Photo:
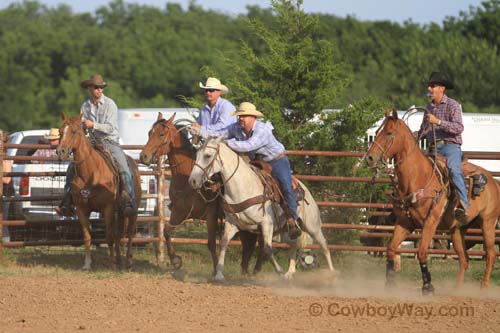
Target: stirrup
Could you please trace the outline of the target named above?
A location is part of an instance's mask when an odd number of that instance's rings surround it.
[[[298,238],[302,233],[302,232],[297,222],[298,221],[293,221],[293,223],[288,223],[288,235],[291,240],[294,240]]]
[[[61,217],[73,217],[74,215],[74,211],[73,207],[70,206],[70,207],[64,205],[60,205],[62,206],[54,207],[55,212]]]
[[[465,209],[459,207],[454,209],[454,216],[458,221],[459,222],[458,227],[466,226],[469,222],[468,221],[467,215]]]

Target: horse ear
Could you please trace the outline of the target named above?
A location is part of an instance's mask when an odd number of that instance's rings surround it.
[[[168,119],[167,123],[169,124],[173,123],[173,121],[176,115],[176,113],[175,113]]]
[[[61,112],[61,118],[64,123],[67,119],[67,117],[65,113],[63,112]]]
[[[391,112],[390,108],[386,108],[385,113],[385,117],[389,117]]]
[[[158,112],[157,121],[159,121],[163,119],[163,116],[161,112]]]
[[[394,119],[398,119],[398,117],[397,108],[393,108],[393,110],[392,114]]]

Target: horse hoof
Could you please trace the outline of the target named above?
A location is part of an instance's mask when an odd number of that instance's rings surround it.
[[[284,276],[285,279],[289,281],[293,279],[294,275],[294,273],[291,273],[287,272]]]
[[[226,280],[223,274],[222,273],[218,273],[212,278],[213,282],[220,283],[225,283],[226,281]]]
[[[422,294],[423,296],[434,295],[435,290],[432,284],[428,283],[430,284],[424,284],[422,288]]]
[[[182,266],[182,259],[181,257],[176,255],[171,260],[171,264],[173,265],[174,269],[179,270]]]
[[[176,270],[171,273],[173,278],[176,280],[180,281],[184,281],[186,276],[186,273],[182,270]]]

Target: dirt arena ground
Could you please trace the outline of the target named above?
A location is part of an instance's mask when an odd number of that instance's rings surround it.
[[[423,298],[417,285],[408,286],[400,285],[388,295],[382,281],[365,282],[367,277],[345,281],[340,278],[333,282],[323,272],[298,274],[297,278],[292,284],[279,282],[274,275],[254,283],[217,285],[211,283],[183,282],[168,275],[161,277],[147,277],[136,274],[102,278],[80,275],[72,276],[53,274],[45,276],[11,276],[5,275],[0,278],[0,331],[5,332],[66,332],[79,331],[102,332],[137,332],[260,331],[281,332],[302,331],[357,332],[497,332],[500,326],[500,287],[494,286],[485,293],[480,293],[478,285],[467,285],[458,293],[454,291],[452,283],[435,283],[437,290],[436,295]]]

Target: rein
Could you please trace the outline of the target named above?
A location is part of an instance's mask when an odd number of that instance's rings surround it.
[[[405,195],[401,193],[398,185],[398,181],[395,177],[391,177],[392,184],[398,194],[397,196],[393,194],[391,196],[392,200],[400,203],[401,207],[409,218],[411,218],[409,208],[417,203],[418,201],[426,199],[432,199],[432,203],[426,214],[424,221],[429,217],[436,204],[442,199],[443,188],[446,188],[443,178],[437,167],[437,163],[435,159],[432,163],[432,170],[429,179],[423,187],[416,191]],[[394,143],[397,134],[400,129],[400,120],[396,120],[397,126],[395,132],[391,136],[389,144],[385,148],[375,140],[373,143],[382,153],[377,164],[387,165],[386,160],[386,155]],[[403,157],[393,164],[395,169],[396,169],[401,167],[416,150],[418,146],[418,139],[417,139],[409,152]],[[441,175],[438,179],[440,185],[440,189],[427,189],[436,175]],[[387,118],[377,130],[377,135],[384,126],[385,126]],[[381,171],[379,167],[377,167],[377,172]],[[432,130],[434,131],[434,126],[432,126]],[[436,152],[433,153],[437,156]]]

